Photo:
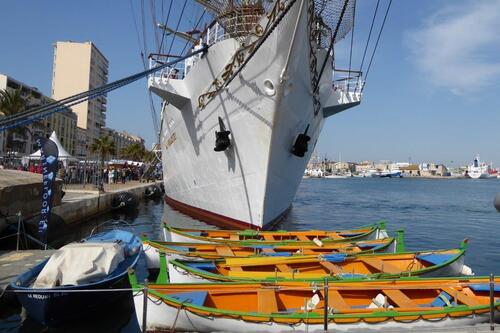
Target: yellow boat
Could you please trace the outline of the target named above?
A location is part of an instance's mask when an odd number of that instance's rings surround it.
[[[147,329],[152,331],[169,329],[179,331],[210,332],[214,331],[257,332],[323,331],[325,326],[334,331],[352,331],[363,332],[370,329],[382,331],[386,329],[417,330],[445,327],[451,331],[457,326],[466,326],[489,321],[490,312],[489,279],[484,277],[431,279],[409,278],[396,280],[354,281],[341,281],[329,282],[327,288],[321,283],[289,282],[268,283],[166,284],[148,284],[148,298],[143,296],[144,286],[138,283],[133,271],[128,274],[134,293],[135,312],[139,323],[143,320],[143,301],[147,298]],[[494,297],[490,307],[495,309],[498,317],[500,290],[498,286],[500,279],[494,279]]]
[[[323,255],[280,257],[227,258],[222,260],[184,260],[176,259],[168,261],[168,271],[171,282],[176,283],[212,281],[251,281],[274,280],[292,280],[315,281],[328,277],[332,279],[397,277],[406,276],[424,276],[429,277],[456,276],[464,273],[464,256],[468,243],[464,241],[458,249],[395,253],[396,254],[384,253],[349,255],[340,253]]]
[[[281,245],[243,245],[219,243],[188,243],[166,242],[153,240],[143,237],[144,251],[149,268],[159,268],[159,253],[161,252],[173,259],[177,258],[182,259],[196,258],[207,259],[220,259],[237,257],[241,258],[259,256],[276,256],[283,257],[301,255],[313,255],[339,253],[355,254],[368,253],[392,253],[404,251],[404,240],[403,231],[398,231],[396,238],[389,237],[389,238],[361,241],[324,243],[323,246],[311,245],[299,245],[292,242],[286,242]]]
[[[320,245],[324,242],[349,242],[361,240],[370,240],[387,238],[388,236],[385,230],[385,222],[379,223],[351,230],[328,231],[322,230],[290,231],[283,230],[273,231],[245,230],[194,229],[186,228],[175,228],[163,222],[165,240],[184,243],[189,242],[210,242],[234,244],[245,245],[258,244],[272,244],[278,242],[290,242],[313,245]]]

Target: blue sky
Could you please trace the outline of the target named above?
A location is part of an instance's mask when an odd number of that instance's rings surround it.
[[[341,152],[342,160],[358,160],[433,161],[456,165],[467,163],[478,153],[482,159],[500,166],[500,118],[498,94],[500,86],[500,34],[500,0],[464,1],[423,0],[417,1],[394,0],[369,76],[361,105],[328,119],[317,146],[318,154],[336,159]],[[132,4],[141,35],[140,7],[141,1],[61,1],[20,0],[16,1],[2,1],[0,8],[1,49],[0,56],[0,72],[37,87],[45,94],[50,93],[53,52],[53,43],[59,40],[93,41],[110,61],[110,81],[142,70],[138,40],[131,9]],[[107,126],[143,136],[150,146],[155,137],[147,98],[146,81],[143,80],[108,94]],[[358,0],[353,58],[353,67],[358,69],[376,0]],[[154,50],[150,9],[150,1],[144,0],[148,51]],[[194,24],[201,10],[189,0],[185,12],[184,29]],[[349,40],[337,44],[337,67],[346,67]],[[184,1],[174,0],[170,25],[174,26]],[[377,30],[388,0],[381,0]],[[159,21],[162,16],[161,1],[156,1],[156,10]],[[167,11],[170,0],[163,2],[163,16]],[[184,46],[177,42],[173,49]]]

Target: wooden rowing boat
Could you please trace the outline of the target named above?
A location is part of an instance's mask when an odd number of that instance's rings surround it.
[[[148,331],[165,330],[207,332],[217,331],[258,332],[323,331],[324,323],[333,331],[350,331],[364,332],[370,329],[382,330],[389,329],[401,330],[410,329],[418,330],[445,327],[451,330],[455,327],[487,322],[490,309],[488,278],[482,277],[429,279],[413,278],[368,281],[362,280],[329,282],[327,289],[320,283],[291,282],[263,283],[173,284],[149,284],[147,298],[143,294],[144,286],[138,283],[132,270],[128,275],[134,292],[135,313],[140,324],[143,319],[143,300],[147,299],[147,313],[146,322]],[[495,279],[493,308],[500,311],[500,279]]]
[[[243,242],[247,245],[256,244],[272,244],[278,242],[294,242],[303,244],[316,245],[326,242],[349,242],[361,240],[381,239],[388,237],[384,222],[379,223],[351,230],[327,231],[323,230],[290,231],[283,230],[273,231],[245,230],[230,230],[206,229],[174,228],[166,223],[162,223],[163,227],[165,240],[175,242],[204,242],[202,243],[210,242],[236,244]]]
[[[298,245],[293,242],[273,245],[244,245],[217,243],[188,243],[166,242],[153,240],[143,237],[144,251],[147,262],[148,268],[159,268],[159,253],[163,252],[172,259],[188,259],[192,258],[209,259],[221,259],[234,257],[275,256],[286,257],[300,255],[313,255],[339,253],[355,254],[368,253],[392,253],[404,251],[404,237],[402,231],[398,231],[396,239],[392,237],[381,239],[348,242],[326,243],[322,246],[312,245]]]
[[[281,257],[228,258],[221,260],[181,260],[177,259],[169,260],[167,265],[171,283],[226,281],[296,280],[305,281],[317,281],[327,277],[331,279],[341,279],[364,278],[368,279],[390,277],[413,276],[437,277],[461,275],[464,270],[464,256],[467,246],[463,241],[459,249],[455,249],[397,253],[393,254],[387,253],[364,254],[354,255],[339,254]]]

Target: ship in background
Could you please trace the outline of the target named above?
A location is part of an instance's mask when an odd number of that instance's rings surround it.
[[[480,159],[479,155],[474,158],[474,159],[472,163],[467,168],[466,176],[467,176],[473,179],[480,179],[493,178],[496,176],[492,171],[492,170],[491,166],[485,163],[480,161]]]
[[[326,118],[359,104],[363,83],[360,71],[334,69],[333,52],[328,48],[348,34],[353,24],[354,1],[284,0],[269,1],[255,0],[208,0],[196,1],[212,14],[213,20],[200,34],[177,35],[191,40],[193,51],[209,45],[207,52],[150,76],[148,83],[150,91],[162,98],[161,143],[164,172],[165,200],[172,207],[196,219],[227,228],[268,228],[283,217],[291,205]],[[150,55],[150,66],[173,59],[172,55]]]

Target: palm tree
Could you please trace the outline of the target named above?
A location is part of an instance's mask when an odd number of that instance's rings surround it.
[[[100,160],[100,174],[102,175],[104,168],[104,160],[108,159],[109,155],[114,155],[116,152],[116,147],[114,142],[110,136],[105,136],[100,139],[96,138],[90,147],[91,153],[98,153]],[[102,178],[99,181],[99,189],[103,189]]]
[[[143,158],[146,152],[143,146],[139,144],[135,143],[127,146],[121,150],[121,155],[125,158],[136,161],[141,161]]]
[[[0,116],[3,117],[12,116],[17,114],[26,110],[26,101],[21,95],[20,90],[6,90],[0,90]],[[21,151],[23,149],[22,145],[14,148],[13,135],[15,134],[26,137],[27,130],[27,126],[19,126],[14,128],[7,131],[6,149],[12,149],[17,148]]]

